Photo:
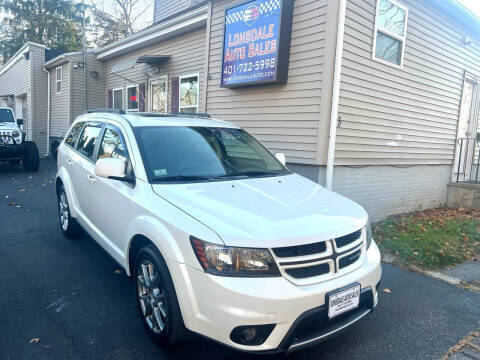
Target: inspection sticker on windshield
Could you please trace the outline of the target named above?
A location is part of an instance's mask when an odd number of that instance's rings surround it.
[[[167,169],[154,169],[154,175],[157,177],[166,176],[168,173]]]
[[[328,301],[328,315],[330,319],[341,314],[345,312],[356,308],[359,306],[360,294],[360,284],[351,287],[342,291],[335,293],[329,296]]]

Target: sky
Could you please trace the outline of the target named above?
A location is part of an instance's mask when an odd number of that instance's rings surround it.
[[[460,2],[468,8],[479,17],[480,17],[480,0],[459,0]]]

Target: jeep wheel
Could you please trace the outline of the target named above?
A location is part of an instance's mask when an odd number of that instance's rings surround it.
[[[140,250],[136,257],[134,268],[132,272],[134,289],[138,307],[145,327],[150,336],[158,343],[166,347],[170,347],[186,339],[187,337],[187,331],[184,325],[173,283],[169,272],[165,262],[157,250],[153,245],[148,245]]]
[[[58,192],[58,212],[59,216],[60,226],[65,237],[69,238],[73,238],[77,236],[79,231],[79,227],[75,220],[71,216],[69,208],[68,200],[63,186],[61,186]]]
[[[37,147],[35,143],[30,141],[28,141],[24,143],[25,147],[25,152],[23,160],[23,166],[25,171],[37,171],[39,167],[39,152]]]
[[[21,160],[16,159],[18,160],[10,160],[9,163],[10,165],[15,166],[19,165],[20,161]]]

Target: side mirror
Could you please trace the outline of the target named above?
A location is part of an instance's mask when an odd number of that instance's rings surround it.
[[[276,153],[274,154],[278,161],[280,161],[284,166],[286,165],[286,161],[285,154],[283,153]]]
[[[102,159],[98,159],[95,165],[95,175],[105,178],[123,181],[131,183],[134,183],[134,178],[126,175],[126,171],[125,162],[118,158],[104,158]]]
[[[22,126],[24,122],[23,123],[23,119],[17,119],[17,125]]]

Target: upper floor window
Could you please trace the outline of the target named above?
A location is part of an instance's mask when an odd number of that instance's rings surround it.
[[[373,53],[373,58],[382,62],[399,66],[403,66],[403,57],[405,45],[406,34],[408,15],[408,9],[394,0],[378,0],[377,7]]]
[[[179,108],[180,112],[197,113],[198,111],[199,87],[199,78],[198,74],[193,75],[183,76],[179,78]]]
[[[127,111],[138,111],[139,109],[139,98],[138,87],[135,85],[131,86],[129,86],[125,89],[127,89]]]
[[[113,109],[123,109],[123,103],[122,94],[123,92],[122,88],[117,88],[119,89],[113,89]]]
[[[56,94],[57,94],[61,93],[62,87],[62,68],[61,66],[56,68]]]

